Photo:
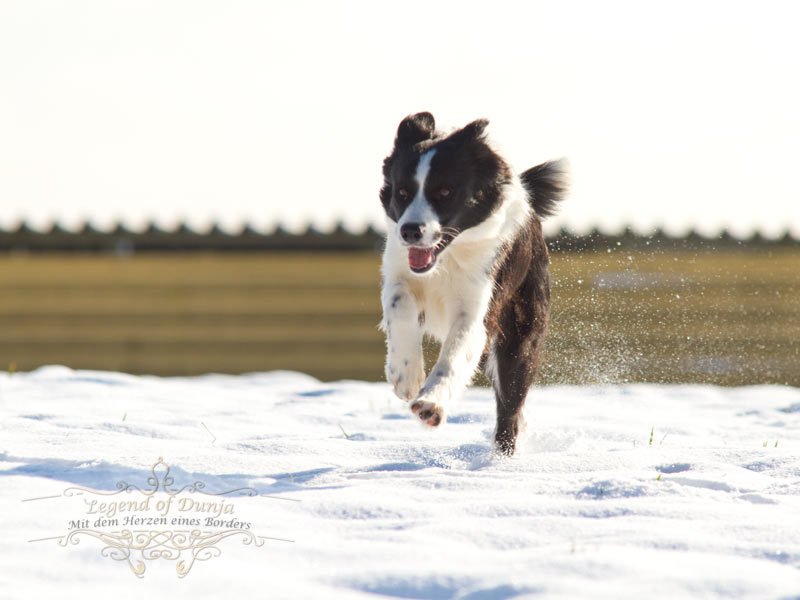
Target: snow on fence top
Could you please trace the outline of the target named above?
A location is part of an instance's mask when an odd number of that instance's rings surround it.
[[[261,232],[246,224],[239,232],[226,231],[216,224],[206,231],[194,230],[183,222],[172,229],[164,229],[153,223],[141,230],[130,229],[121,224],[107,230],[98,229],[87,223],[75,229],[68,229],[56,224],[45,230],[36,229],[23,222],[14,228],[0,230],[0,251],[108,251],[122,253],[138,251],[321,251],[336,250],[349,251],[366,250],[379,251],[382,247],[384,234],[371,225],[359,232],[349,230],[340,223],[332,231],[322,231],[309,224],[304,231],[292,232],[279,225],[273,231]],[[596,228],[587,233],[580,234],[564,228],[547,237],[551,250],[586,250],[623,244],[629,248],[700,248],[742,246],[788,246],[800,243],[800,237],[789,231],[778,237],[768,237],[758,232],[748,237],[739,237],[726,231],[711,237],[692,230],[682,235],[673,235],[660,228],[648,234],[642,234],[628,227],[617,233],[605,233]]]

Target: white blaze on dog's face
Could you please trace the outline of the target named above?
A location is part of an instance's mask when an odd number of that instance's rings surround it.
[[[393,232],[400,244],[408,249],[408,262],[410,270],[416,274],[426,273],[434,269],[438,257],[461,232],[482,222],[494,211],[501,200],[501,187],[510,180],[510,170],[502,160],[486,143],[484,130],[488,122],[484,120],[476,121],[448,135],[435,133],[433,117],[428,113],[418,113],[403,120],[399,126],[393,152],[384,162],[384,184],[380,196],[387,215],[395,225]]]
[[[441,225],[437,214],[425,194],[425,184],[430,168],[431,162],[436,151],[429,150],[419,158],[414,178],[417,188],[413,199],[403,212],[397,224],[395,233],[402,244],[409,247],[408,252],[409,267],[413,271],[419,273],[426,272],[432,268],[435,260],[434,255],[437,245],[441,240]],[[405,196],[411,192],[404,188],[401,194]]]

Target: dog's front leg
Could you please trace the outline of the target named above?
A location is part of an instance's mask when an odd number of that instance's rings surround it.
[[[420,312],[416,299],[404,283],[400,282],[385,286],[382,296],[384,318],[381,325],[386,334],[387,346],[387,356],[385,370],[387,381],[392,384],[395,392],[401,399],[410,400],[416,398],[422,386],[425,376],[422,349],[422,330],[419,316]]]
[[[461,311],[456,318],[447,337],[443,343],[439,357],[424,385],[419,396],[411,405],[412,412],[426,424],[432,426],[437,426],[445,421],[445,408],[448,401],[461,393],[470,382],[479,362],[486,340],[486,332],[480,311]]]

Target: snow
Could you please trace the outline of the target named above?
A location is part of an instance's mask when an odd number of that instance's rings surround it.
[[[512,459],[493,456],[490,445],[494,408],[490,390],[472,387],[453,408],[445,427],[431,431],[417,424],[386,384],[351,381],[323,383],[301,373],[281,372],[186,378],[160,378],[50,366],[28,373],[0,374],[0,557],[0,598],[174,597],[371,598],[503,599],[508,598],[800,598],[800,389],[776,386],[733,388],[652,385],[543,387],[532,390],[526,411],[528,426]],[[223,539],[181,578],[175,559],[151,557],[138,578],[125,560],[115,560],[96,537],[75,534],[78,543],[61,544],[73,519],[103,516],[87,511],[104,503],[147,499],[148,477],[161,477],[167,465],[176,489],[202,482],[203,490],[177,492],[175,500],[213,501],[234,511],[218,517],[247,523],[262,544],[248,543],[242,533]],[[257,495],[222,494],[236,488],[252,488]],[[169,516],[199,516],[173,507]],[[118,481],[140,488],[119,492]],[[169,497],[159,488],[152,502]]]

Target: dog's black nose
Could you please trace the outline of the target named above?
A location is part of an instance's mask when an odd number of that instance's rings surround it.
[[[423,223],[404,223],[400,229],[400,234],[403,240],[407,243],[417,243],[423,238]]]

